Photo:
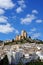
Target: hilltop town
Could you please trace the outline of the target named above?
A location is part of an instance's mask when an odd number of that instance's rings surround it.
[[[31,39],[30,35],[28,38],[27,33],[27,32],[23,30],[22,32],[21,30],[21,34],[16,36],[16,38],[11,40],[7,40],[3,42],[1,40],[0,47],[0,62],[7,54],[7,57],[10,65],[11,64],[15,64],[16,65],[20,63],[18,62],[22,62],[23,65],[30,62],[35,61],[33,62],[38,61],[36,62],[40,61],[43,62],[43,43],[42,45],[43,41],[37,39],[35,40],[36,39]]]
[[[22,43],[20,44],[29,42],[32,43],[39,43],[40,44],[41,43],[42,45],[43,41],[38,39],[33,39],[29,36],[28,35],[26,31],[24,30],[22,30],[20,35],[16,35],[15,39],[9,40],[7,40],[3,41],[5,45],[12,44],[17,44]]]
[[[10,40],[6,40],[4,41],[5,43],[15,41],[13,42],[18,41],[28,38],[27,37],[27,32],[23,30],[22,30],[20,35],[17,35],[15,39]]]

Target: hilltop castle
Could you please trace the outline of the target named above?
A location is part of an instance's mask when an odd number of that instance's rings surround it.
[[[20,40],[26,38],[27,38],[27,32],[24,30],[22,30],[21,33],[21,35],[17,35],[15,40]]]
[[[13,41],[19,41],[27,38],[27,32],[24,30],[22,30],[20,35],[17,35],[15,39]],[[5,40],[4,43],[7,43],[12,42],[12,40]]]

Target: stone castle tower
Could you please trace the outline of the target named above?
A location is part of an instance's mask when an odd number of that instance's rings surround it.
[[[27,32],[23,30],[21,32],[22,39],[27,38]]]
[[[22,30],[21,33],[21,35],[17,35],[16,38],[16,40],[20,40],[26,38],[27,38],[27,32],[24,30]]]

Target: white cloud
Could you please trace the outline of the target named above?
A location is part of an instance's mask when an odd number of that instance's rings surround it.
[[[24,0],[19,0],[18,3],[22,8],[25,8],[26,7],[25,2]]]
[[[27,33],[29,34],[30,35],[34,32],[31,31]]]
[[[17,13],[19,13],[23,11],[21,7],[18,7],[16,10]]]
[[[7,23],[8,21],[7,22],[8,18],[4,16],[0,16],[0,23]]]
[[[41,35],[41,33],[36,31],[38,30],[35,28],[30,29],[30,32],[27,33],[31,36],[32,40],[33,39],[39,38]]]
[[[24,9],[25,7],[26,9],[26,5],[24,0],[21,0],[17,1],[17,2],[19,6],[16,10],[17,13],[21,13]]]
[[[41,34],[39,33],[34,33],[32,36],[33,39],[38,38],[39,38]]]
[[[36,32],[37,29],[35,27],[29,30],[31,31],[27,33],[31,35],[35,32]]]
[[[35,21],[37,22],[35,23],[42,23],[43,21],[43,20],[39,19]]]
[[[15,31],[15,33],[19,33],[18,30],[11,26],[11,25],[8,20],[9,20],[8,17],[1,15],[5,13],[5,9],[10,9],[14,7],[16,5],[11,1],[13,0],[0,0],[0,16],[1,14],[0,19],[0,24],[1,22],[0,27],[0,33],[4,33],[5,34]],[[4,24],[3,25],[3,23],[4,23]]]
[[[8,23],[4,25],[0,25],[0,32],[3,33],[7,33],[15,31],[14,30],[13,26],[12,28],[11,25]]]
[[[25,18],[21,18],[21,24],[28,24],[32,22],[32,21],[36,19],[36,16],[32,14],[30,15],[28,14]]]
[[[4,14],[6,12],[2,9],[0,9],[0,15]]]
[[[20,32],[18,30],[12,27],[8,20],[8,17],[2,16],[0,16],[0,24],[1,22],[0,27],[0,32],[5,34],[15,31],[16,35],[17,34]],[[3,23],[5,24],[2,24]]]
[[[32,28],[31,31],[32,32],[36,31],[36,28]]]
[[[19,34],[19,31],[16,29],[14,29],[16,34]]]
[[[36,10],[32,10],[32,13],[37,14],[38,14],[38,11]]]
[[[9,9],[15,6],[15,4],[11,1],[13,0],[0,0],[0,8]]]

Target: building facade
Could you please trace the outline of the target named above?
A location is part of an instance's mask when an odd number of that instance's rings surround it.
[[[21,32],[22,39],[27,38],[27,32],[23,30]]]
[[[16,40],[20,40],[26,38],[27,38],[27,32],[23,30],[21,31],[21,35],[17,35],[16,38]]]

